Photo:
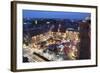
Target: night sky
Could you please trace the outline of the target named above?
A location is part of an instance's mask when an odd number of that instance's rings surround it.
[[[67,19],[71,19],[82,20],[91,15],[90,13],[74,12],[62,12],[58,11],[60,12],[52,11],[43,11],[29,10],[23,10],[23,18],[56,18]]]

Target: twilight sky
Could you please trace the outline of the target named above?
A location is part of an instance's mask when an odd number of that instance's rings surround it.
[[[26,18],[56,18],[69,19],[73,19],[82,20],[91,15],[90,13],[74,12],[62,12],[58,11],[60,12],[52,11],[43,11],[29,10],[23,10],[23,17]]]

